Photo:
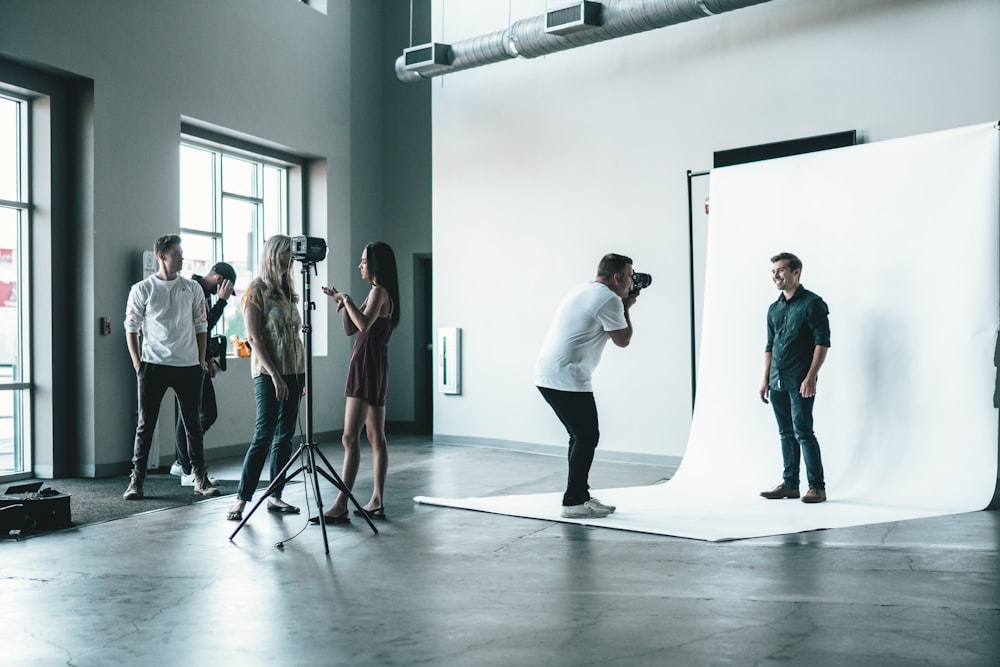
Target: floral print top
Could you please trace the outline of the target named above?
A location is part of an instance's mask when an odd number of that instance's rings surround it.
[[[300,334],[302,329],[301,318],[296,306],[287,298],[265,298],[263,294],[263,284],[258,277],[251,283],[243,297],[244,304],[252,303],[260,309],[264,340],[269,356],[282,375],[301,374],[305,372],[304,348]],[[255,378],[267,372],[260,362],[255,349],[251,355],[251,376]]]

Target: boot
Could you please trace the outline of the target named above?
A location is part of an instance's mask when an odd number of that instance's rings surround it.
[[[142,499],[144,496],[143,486],[144,476],[140,475],[137,471],[133,471],[130,478],[130,482],[126,490],[123,495],[123,499],[128,500],[135,500]]]
[[[207,472],[204,468],[199,470],[194,470],[194,475],[195,479],[194,486],[194,494],[209,497],[220,496],[219,490],[213,486],[207,475]]]

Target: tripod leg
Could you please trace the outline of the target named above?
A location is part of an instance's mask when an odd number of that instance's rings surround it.
[[[270,483],[259,499],[245,516],[230,536],[229,539],[231,542],[238,533],[248,521],[253,514],[265,500],[275,493],[278,480],[284,478],[285,484],[305,469],[305,465],[286,477],[284,476],[288,470],[301,455],[306,446],[302,445],[289,460],[286,464]]]
[[[329,547],[324,510],[318,476],[317,474],[318,470],[315,459],[315,447],[310,444],[307,453],[307,459],[312,475],[313,488],[317,504],[324,544],[325,554],[329,555]]]
[[[344,493],[359,511],[373,532],[377,535],[379,531],[366,512],[356,499],[320,449],[317,447],[315,451],[326,466],[329,471],[323,469],[316,465],[317,471],[321,474],[334,486],[339,490]],[[323,510],[321,505],[321,515]]]

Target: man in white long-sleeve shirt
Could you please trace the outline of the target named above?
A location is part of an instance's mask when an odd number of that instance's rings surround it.
[[[180,236],[168,235],[158,238],[153,248],[158,261],[158,272],[133,286],[129,293],[124,324],[128,347],[137,376],[138,398],[138,416],[132,461],[133,468],[129,485],[122,497],[127,500],[141,499],[151,443],[163,397],[169,387],[175,391],[188,438],[189,455],[195,479],[194,494],[216,497],[220,493],[209,481],[204,459],[203,433],[199,418],[202,384],[206,371],[207,316],[202,288],[195,282],[179,275],[184,262]]]

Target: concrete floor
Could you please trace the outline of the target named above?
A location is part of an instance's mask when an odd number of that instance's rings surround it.
[[[724,543],[707,543],[413,504],[414,495],[461,496],[560,490],[566,463],[560,458],[485,448],[441,445],[422,438],[390,438],[390,465],[386,503],[388,518],[375,536],[361,519],[327,529],[331,553],[325,556],[320,528],[306,524],[306,515],[281,517],[258,511],[231,543],[228,538],[236,525],[223,519],[232,496],[0,545],[0,664],[9,665],[692,665],[1000,665],[1000,513],[988,512]],[[649,484],[670,476],[672,469],[598,462],[591,478],[595,488]],[[370,494],[370,456],[365,452],[356,493],[363,504]],[[238,476],[238,460],[212,463],[214,475]],[[304,484],[291,484],[284,498],[304,506]],[[329,458],[339,466],[339,446],[322,446]]]

